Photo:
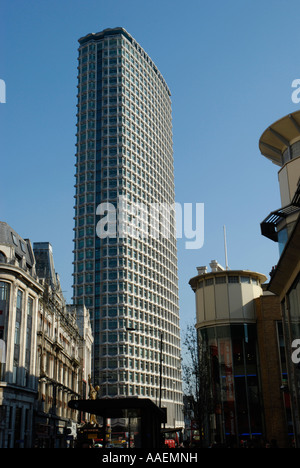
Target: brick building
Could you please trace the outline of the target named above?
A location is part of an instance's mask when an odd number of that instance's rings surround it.
[[[288,447],[290,442],[288,436],[291,421],[290,404],[289,398],[285,391],[287,375],[286,362],[282,332],[282,325],[280,305],[279,300],[277,296],[265,290],[263,295],[255,300],[257,323],[257,338],[259,354],[261,386],[264,414],[265,436],[268,441],[276,440],[279,447]]]

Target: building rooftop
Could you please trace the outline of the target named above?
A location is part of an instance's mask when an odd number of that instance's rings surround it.
[[[140,45],[124,28],[120,27],[113,28],[107,28],[99,32],[95,33],[90,33],[78,39],[78,41],[81,46],[91,41],[95,41],[103,39],[105,37],[115,36],[120,34],[127,38],[135,47],[140,53],[142,53],[155,73],[156,73],[169,95],[171,97],[171,93],[165,80],[153,61]]]
[[[197,267],[198,275],[190,279],[189,283],[191,287],[194,291],[196,290],[198,281],[204,278],[212,277],[217,276],[225,276],[223,275],[232,276],[249,276],[257,278],[261,284],[267,282],[267,277],[263,274],[255,272],[248,270],[231,270],[228,268],[226,269],[219,264],[215,259],[210,262],[211,271],[208,271],[206,266]]]
[[[16,255],[21,258],[25,258],[27,264],[33,267],[35,261],[30,242],[28,239],[24,239],[5,222],[0,221],[0,251],[1,249],[1,245],[11,247],[13,247]]]
[[[259,147],[261,154],[268,158],[276,165],[280,166],[284,165],[283,154],[293,143],[300,140],[300,111],[297,111],[278,120],[266,129],[260,138],[259,143]]]
[[[33,248],[36,261],[36,271],[38,276],[48,281],[51,285],[53,287],[57,286],[57,277],[55,271],[53,255],[51,243],[47,242],[37,242],[33,244]]]

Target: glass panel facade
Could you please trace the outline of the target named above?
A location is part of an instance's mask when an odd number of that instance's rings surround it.
[[[283,161],[284,165],[286,163],[292,159],[294,159],[300,156],[300,141],[298,141],[290,146],[288,149],[283,152]]]
[[[282,303],[283,327],[283,332],[286,349],[286,359],[288,371],[288,381],[284,382],[283,387],[285,391],[285,403],[288,422],[290,430],[289,435],[297,438],[297,447],[300,443],[299,435],[300,433],[300,416],[299,412],[300,402],[299,392],[300,384],[300,371],[299,354],[297,350],[299,347],[296,340],[300,340],[300,276],[299,274],[291,288]],[[291,420],[291,406],[293,406],[293,423]]]
[[[30,369],[31,352],[32,332],[32,326],[33,308],[34,302],[32,298],[28,296],[27,305],[27,317],[26,334],[25,355],[25,371],[24,380],[25,378],[24,386],[28,385],[29,383],[28,381]]]
[[[199,338],[209,353],[208,365],[212,383],[212,399],[214,403],[214,411],[210,419],[210,426],[205,429],[210,432],[211,441],[216,436],[228,444],[239,444],[241,439],[258,438],[262,435],[263,424],[260,397],[257,355],[256,347],[257,345],[255,325],[238,325],[222,326],[198,329]]]
[[[278,232],[278,239],[279,253],[280,257],[283,251],[285,246],[288,239],[288,233],[287,228],[285,228]]]
[[[290,322],[291,336],[291,340],[299,339],[300,335],[300,275],[293,285],[293,286],[289,292],[288,296],[289,306]]]
[[[22,290],[18,290],[17,295],[16,315],[15,326],[14,346],[13,367],[13,383],[17,384],[20,383],[19,380],[20,370],[19,366],[20,354],[21,330],[22,320],[23,298],[24,294]]]

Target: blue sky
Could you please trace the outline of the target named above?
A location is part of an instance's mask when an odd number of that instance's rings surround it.
[[[250,269],[267,275],[278,259],[278,245],[260,235],[260,223],[268,213],[280,207],[278,168],[259,154],[258,143],[261,134],[272,123],[287,114],[299,109],[292,101],[292,81],[300,77],[299,50],[299,30],[300,2],[291,0],[221,0],[210,2],[199,0],[180,1],[176,0],[113,0],[1,0],[0,38],[1,42],[0,77],[6,84],[6,104],[0,104],[1,154],[0,219],[7,222],[22,236],[33,241],[49,241],[53,245],[56,270],[60,275],[66,298],[69,302],[72,296],[73,226],[77,75],[77,57],[78,37],[110,27],[123,26],[144,48],[162,73],[172,93],[176,201],[182,203],[205,203],[205,245],[199,250],[185,250],[185,239],[178,240],[178,253],[180,308],[182,328],[195,321],[195,300],[187,281],[196,274],[196,266],[207,265],[213,258],[225,265],[223,225],[226,225],[229,268],[234,269]]]

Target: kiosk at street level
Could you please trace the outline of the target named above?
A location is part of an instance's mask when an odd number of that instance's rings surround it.
[[[68,406],[73,409],[103,418],[101,426],[98,429],[98,433],[102,431],[102,448],[111,447],[113,434],[114,425],[119,424],[123,425],[124,432],[127,436],[127,444],[123,446],[130,448],[152,448],[157,449],[162,447],[161,424],[166,422],[166,413],[165,409],[160,408],[149,399],[133,398],[98,399],[92,400],[73,400],[69,401]],[[106,421],[111,420],[109,437],[107,433],[108,426]]]

